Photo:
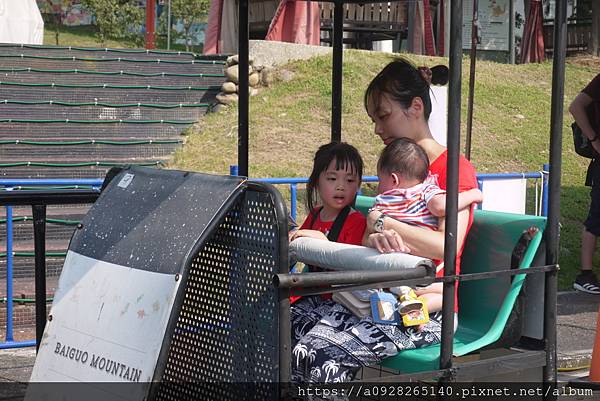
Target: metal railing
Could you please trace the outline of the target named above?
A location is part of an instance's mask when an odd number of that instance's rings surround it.
[[[6,296],[0,299],[6,306],[6,328],[5,341],[0,344],[0,349],[34,346],[39,343],[46,320],[46,259],[47,254],[45,250],[46,205],[93,203],[98,196],[102,183],[102,179],[0,179],[0,206],[6,206],[6,254]],[[13,249],[14,240],[13,225],[15,218],[13,214],[13,206],[28,205],[32,207],[34,232],[36,331],[36,340],[22,341],[14,341],[13,322],[14,293],[13,289],[14,269],[14,258],[16,254]],[[535,204],[536,214],[547,215],[547,167],[544,165],[544,171],[520,173],[477,174],[480,188],[485,181],[515,179],[536,179]],[[298,211],[298,186],[308,183],[308,178],[302,178],[258,178],[254,180],[279,186],[287,185],[290,192],[290,216],[296,220]],[[364,176],[362,182],[378,182],[377,176]],[[237,175],[237,166],[232,166],[229,173]]]
[[[0,349],[12,348],[39,345],[46,321],[46,241],[45,237],[46,229],[46,209],[48,205],[81,204],[93,203],[99,195],[99,190],[102,180],[30,179],[5,179],[0,181],[0,205],[5,206],[6,212],[6,327],[5,342],[0,344]],[[13,206],[31,206],[33,218],[35,273],[35,304],[36,326],[36,340],[14,342],[13,323],[13,239]]]
[[[548,196],[547,187],[548,165],[544,165],[542,170],[535,172],[513,173],[484,173],[476,175],[479,187],[481,189],[485,181],[496,181],[518,179],[531,179],[536,180],[535,198],[534,201],[536,215],[547,216],[547,210]],[[295,221],[297,217],[298,206],[297,201],[299,185],[305,185],[309,179],[305,177],[299,178],[253,178],[254,180],[268,183],[274,185],[289,185],[290,197],[290,215]],[[363,176],[362,181],[364,183],[378,182],[378,176]],[[230,175],[238,175],[238,166],[230,166]],[[477,207],[481,208],[481,204]]]

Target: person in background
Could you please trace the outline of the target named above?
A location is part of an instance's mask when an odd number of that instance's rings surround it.
[[[593,158],[588,167],[585,185],[591,187],[591,201],[588,215],[584,223],[584,228],[582,232],[581,257],[580,271],[572,285],[576,290],[592,294],[600,294],[600,285],[596,276],[592,269],[593,263],[593,256],[595,252],[597,239],[600,234],[600,158]],[[600,73],[575,97],[569,107],[569,111],[584,134],[589,140],[596,152],[600,155]]]

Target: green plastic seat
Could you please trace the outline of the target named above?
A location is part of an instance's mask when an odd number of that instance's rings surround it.
[[[461,356],[478,350],[499,340],[525,280],[525,275],[515,275],[513,280],[508,276],[462,282],[459,286],[459,324],[455,334],[453,352],[455,356]],[[523,232],[533,225],[540,230],[530,243],[518,268],[523,269],[530,267],[541,242],[546,223],[545,217],[476,210],[472,227],[465,242],[461,265],[461,273],[479,273],[510,268],[512,252]],[[439,369],[440,344],[413,350],[407,350],[385,360],[381,365],[406,373],[411,373]],[[375,199],[371,197],[358,196],[355,207],[365,214]]]

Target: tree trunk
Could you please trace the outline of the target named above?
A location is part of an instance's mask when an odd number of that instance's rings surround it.
[[[55,40],[57,47],[59,44],[60,25],[62,24],[62,20],[61,16],[58,11],[53,14],[54,23],[55,27]],[[52,4],[51,1],[50,4]]]
[[[185,39],[186,51],[190,51],[190,47],[192,42],[191,37],[191,30],[192,24],[191,22],[188,24],[184,23],[184,24]]]

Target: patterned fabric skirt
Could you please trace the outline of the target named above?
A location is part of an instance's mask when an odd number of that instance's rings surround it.
[[[370,317],[360,319],[345,307],[331,300],[324,300],[319,296],[303,297],[291,306],[292,345],[292,381],[298,383],[338,383],[352,380],[361,367],[377,365],[384,359],[395,355],[401,350],[418,348],[441,342],[441,312],[431,313],[429,322],[422,326],[407,327],[400,325],[375,324]]]

